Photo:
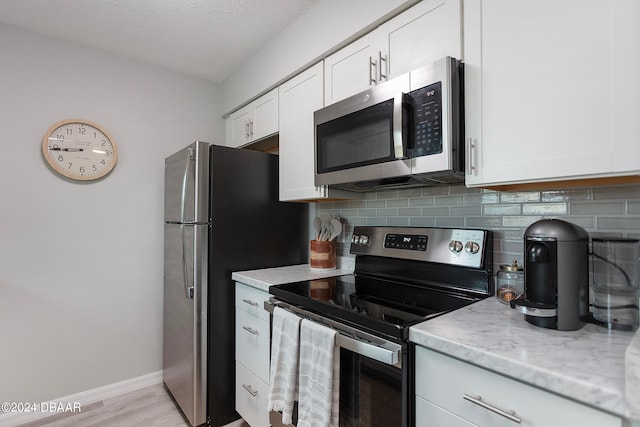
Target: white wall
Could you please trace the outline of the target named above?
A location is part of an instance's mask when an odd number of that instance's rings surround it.
[[[196,139],[223,142],[224,129],[219,108],[219,88],[212,83],[52,39],[0,24],[0,331],[0,401],[37,402],[62,397],[160,370],[162,366],[163,158]],[[41,139],[50,125],[65,118],[85,118],[101,124],[113,135],[119,151],[118,163],[111,175],[98,182],[83,184],[62,180],[47,167],[40,150]]]
[[[309,10],[271,40],[246,63],[224,81],[222,91],[222,110],[225,115],[260,94],[282,82],[286,78],[291,76],[314,64],[326,54],[344,42],[372,29],[391,16],[416,3],[419,0],[318,0]]]

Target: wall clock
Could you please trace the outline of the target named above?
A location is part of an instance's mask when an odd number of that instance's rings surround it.
[[[42,140],[42,151],[47,162],[54,171],[70,179],[84,181],[95,180],[103,177],[111,172],[117,163],[117,147],[110,134],[102,127],[96,123],[81,119],[67,119],[53,124],[47,131]]]

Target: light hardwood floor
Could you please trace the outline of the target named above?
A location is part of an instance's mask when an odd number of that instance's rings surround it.
[[[17,427],[90,427],[94,426],[107,427],[136,427],[141,426],[174,427],[190,427],[188,421],[184,418],[174,402],[162,384],[158,384],[119,396],[83,406],[81,412],[76,414],[68,413],[58,414],[22,425]],[[224,427],[250,427],[245,422],[239,420]]]

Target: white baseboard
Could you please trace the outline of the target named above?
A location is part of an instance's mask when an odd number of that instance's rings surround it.
[[[162,383],[163,379],[163,375],[162,371],[157,371],[148,374],[101,387],[56,399],[49,401],[57,406],[64,405],[62,406],[70,405],[74,407],[87,405],[134,391],[150,386]],[[11,427],[43,418],[55,415],[55,412],[48,411],[40,412],[41,403],[36,403],[36,412],[12,412],[0,413],[0,427]],[[42,405],[46,408],[49,402],[42,403]]]

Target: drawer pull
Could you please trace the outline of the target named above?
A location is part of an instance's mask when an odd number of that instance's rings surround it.
[[[251,385],[242,384],[242,387],[250,393],[253,397],[257,396],[258,392],[257,390],[253,390],[251,386]]]
[[[258,335],[260,333],[256,330],[252,329],[252,328],[247,326],[243,326],[243,329],[254,335]]]
[[[502,416],[516,423],[521,423],[521,419],[515,416],[515,411],[511,410],[505,411],[487,403],[482,400],[481,396],[477,395],[478,396],[471,396],[466,394],[462,394],[464,399],[482,407],[493,412]]]
[[[257,307],[258,305],[259,304],[251,300],[247,299],[243,299],[242,301],[252,306]]]

